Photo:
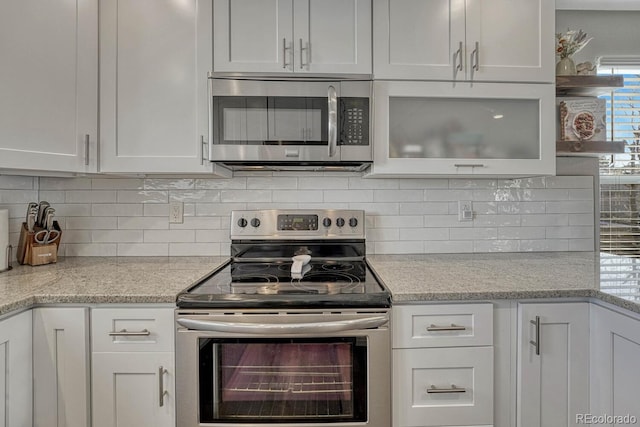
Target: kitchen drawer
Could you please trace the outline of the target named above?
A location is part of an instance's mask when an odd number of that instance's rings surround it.
[[[406,349],[393,350],[393,397],[393,412],[397,427],[426,426],[448,426],[491,425],[493,421],[493,347],[481,347],[467,348],[456,348]]]
[[[92,333],[92,352],[174,352],[174,311],[170,308],[98,308],[91,311]]]
[[[393,348],[455,347],[462,346],[490,346],[493,342],[493,305],[489,303],[476,304],[411,305],[403,306],[394,306],[392,310],[393,328]]]

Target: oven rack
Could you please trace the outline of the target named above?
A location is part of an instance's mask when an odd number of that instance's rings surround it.
[[[351,372],[352,365],[315,365],[313,366],[289,366],[285,369],[266,366],[254,366],[236,371],[237,377],[222,389],[226,392],[259,393],[284,393],[299,394],[322,393],[352,393],[352,381],[345,379],[345,372]]]

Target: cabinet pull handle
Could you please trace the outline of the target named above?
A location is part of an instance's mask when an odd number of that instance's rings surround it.
[[[453,384],[450,386],[452,387],[447,389],[443,388],[438,388],[434,386],[436,385],[431,385],[426,391],[431,394],[436,393],[434,394],[455,393],[466,393],[466,389],[462,387],[458,387]]]
[[[426,328],[426,330],[430,332],[451,331],[463,331],[467,329],[465,326],[457,325],[456,325],[452,323],[450,326],[437,326],[433,324]]]
[[[90,136],[89,134],[85,134],[84,142],[85,154],[85,164],[87,167],[90,163],[90,152],[89,154],[90,146]]]
[[[303,52],[305,50],[303,46],[303,42],[302,38],[299,39],[300,53],[300,69],[304,69]]]
[[[540,317],[536,315],[535,320],[530,320],[530,323],[534,325],[535,327],[535,341],[531,340],[530,339],[530,344],[534,346],[535,348],[536,355],[540,355]]]
[[[121,329],[123,330],[109,332],[109,336],[148,336],[152,333],[146,329],[144,329],[141,331],[128,331],[125,329]]]
[[[289,63],[287,63],[287,51],[292,48],[287,47],[287,45],[286,38],[283,38],[283,69],[286,69],[289,65]]]
[[[204,134],[200,136],[201,150],[201,165],[204,165],[205,159],[209,156],[205,156],[206,149],[208,144],[205,140]]]
[[[462,71],[463,69],[463,63],[462,65],[463,56],[462,52],[463,48],[463,43],[464,42],[460,41],[458,50],[455,52],[454,57],[454,69],[458,71]],[[458,61],[456,61],[457,57]]]
[[[164,376],[168,371],[162,366],[160,366],[158,370],[159,384],[159,407],[163,407],[164,405],[164,396],[168,394],[168,391],[164,389]]]
[[[464,167],[472,167],[470,168],[479,167],[484,167],[484,164],[455,164],[453,165],[457,168]]]
[[[472,52],[470,56],[470,60],[472,65],[472,70],[477,71],[479,71],[479,42],[475,41],[475,48]]]

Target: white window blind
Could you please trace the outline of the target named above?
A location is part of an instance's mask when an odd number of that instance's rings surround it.
[[[625,142],[625,153],[603,156],[600,160],[600,217],[601,287],[621,297],[640,301],[640,58],[602,58],[598,74],[616,74],[623,75],[624,87],[600,98],[606,99],[608,139]]]

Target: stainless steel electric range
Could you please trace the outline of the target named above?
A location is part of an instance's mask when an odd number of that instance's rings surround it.
[[[231,216],[231,256],[229,261],[181,293],[177,298],[176,323],[176,391],[178,427],[215,426],[349,426],[386,427],[390,426],[390,347],[389,314],[391,294],[366,261],[365,212],[353,210],[263,210],[259,211],[234,211]]]

